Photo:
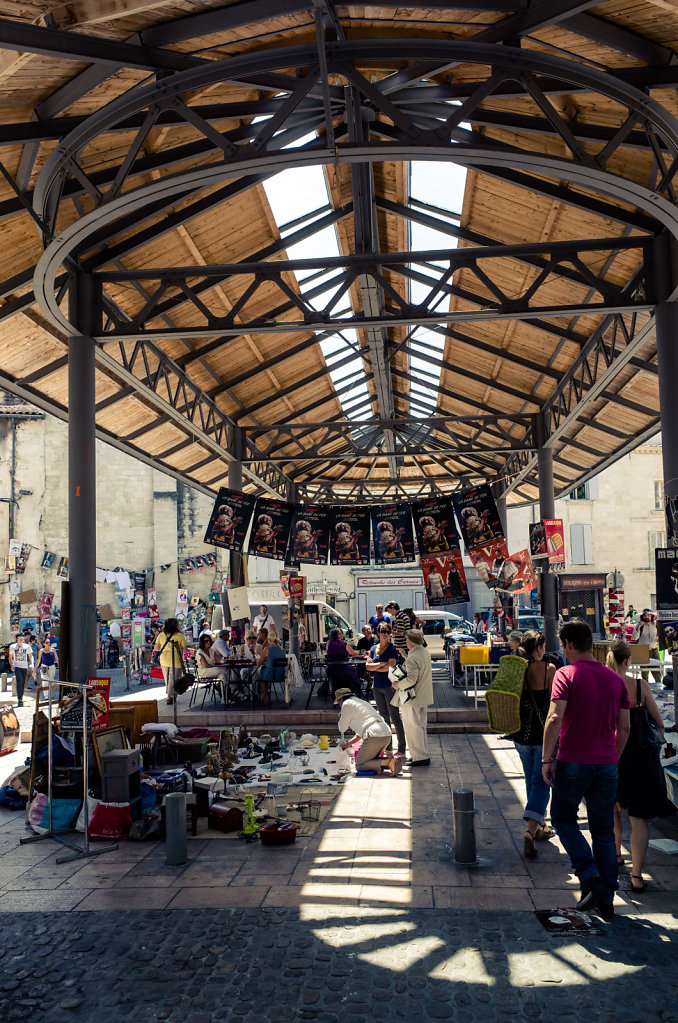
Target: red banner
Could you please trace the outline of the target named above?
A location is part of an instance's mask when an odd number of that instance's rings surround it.
[[[92,708],[92,731],[99,731],[108,728],[108,721],[110,702],[110,693],[111,678],[87,678],[87,685],[93,685],[94,689],[88,694],[88,702]]]

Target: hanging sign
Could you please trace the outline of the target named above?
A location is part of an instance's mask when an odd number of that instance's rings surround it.
[[[296,509],[292,521],[287,558],[287,563],[314,564],[326,564],[328,556],[330,522],[331,514],[329,508],[320,506],[303,506]]]
[[[500,591],[509,592],[515,595],[522,593],[530,593],[536,586],[536,579],[528,550],[525,549],[503,559],[496,559],[493,568],[496,574],[495,588]]]
[[[330,564],[335,565],[368,565],[370,561],[370,519],[369,508],[363,507],[354,507],[342,508],[336,507],[331,509],[330,538]]]
[[[256,500],[254,496],[222,487],[218,493],[204,538],[205,543],[239,553],[243,551],[245,538],[251,522]]]
[[[92,731],[98,731],[108,727],[108,720],[110,705],[110,693],[111,677],[87,678],[87,685],[94,685],[94,690],[88,694],[88,702],[91,703],[96,712],[93,716],[92,725]]]
[[[374,540],[375,560],[377,564],[389,564],[401,562],[411,562],[415,561],[414,548],[414,540],[411,514],[409,505],[393,505],[377,506],[371,509],[372,528]]]
[[[421,564],[428,601],[430,608],[468,601],[469,596],[461,551],[458,549],[439,554],[422,556]]]
[[[461,492],[453,495],[452,499],[462,537],[468,551],[480,545],[499,538],[504,535],[496,505],[490,486],[485,484]]]
[[[412,511],[419,550],[422,556],[430,554],[456,550],[460,548],[460,539],[456,527],[453,506],[451,498],[432,498],[424,501],[417,502],[412,505]]]
[[[255,556],[275,560],[284,561],[288,543],[292,518],[294,510],[292,505],[267,498],[257,498],[254,514],[254,519],[248,547],[248,553]]]
[[[469,552],[469,556],[481,579],[490,588],[495,588],[497,581],[497,576],[500,569],[509,556],[505,538],[503,536],[488,543],[472,548]]]
[[[669,617],[678,617],[678,548],[657,548],[655,554],[656,598],[659,617],[666,621],[667,616],[660,613],[667,611],[672,613]]]

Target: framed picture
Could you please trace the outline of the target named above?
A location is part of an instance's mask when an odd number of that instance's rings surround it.
[[[119,726],[92,733],[92,740],[99,773],[101,776],[101,758],[104,754],[114,750],[122,750],[130,748],[123,726]]]

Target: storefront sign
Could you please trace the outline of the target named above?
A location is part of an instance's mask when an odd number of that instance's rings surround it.
[[[423,575],[419,573],[415,574],[399,576],[391,576],[379,575],[358,577],[357,582],[357,588],[397,588],[417,586],[422,586],[424,582]]]
[[[561,578],[561,590],[595,589],[606,587],[606,576],[603,574],[583,574],[581,575],[563,575]]]

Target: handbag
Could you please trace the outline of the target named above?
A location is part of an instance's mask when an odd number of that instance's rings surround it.
[[[176,694],[181,695],[185,694],[190,687],[195,683],[195,677],[192,673],[184,671],[182,675],[174,679],[173,687]],[[172,639],[172,661],[174,666],[176,658],[176,647],[174,642]]]
[[[638,744],[641,748],[661,747],[666,741],[654,719],[650,717],[644,704],[641,704],[642,692],[641,680],[637,680],[637,709],[639,713],[633,716],[636,729],[636,737]]]

